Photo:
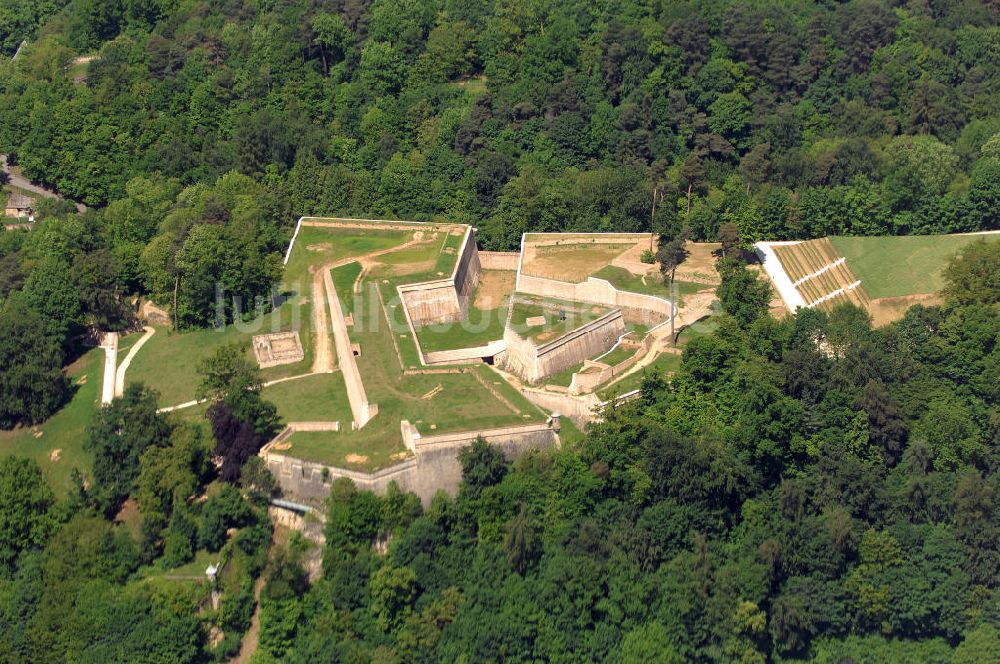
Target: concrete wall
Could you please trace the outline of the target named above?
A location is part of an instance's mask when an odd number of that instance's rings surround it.
[[[537,346],[531,341],[521,336],[508,326],[505,332],[506,352],[497,359],[500,366],[532,383],[536,383],[551,375],[580,363],[588,358],[609,350],[625,332],[625,322],[621,311],[616,309],[565,334],[551,342]]]
[[[384,494],[390,482],[395,482],[401,490],[415,493],[426,506],[439,490],[455,496],[461,481],[461,467],[458,461],[458,452],[481,434],[492,444],[496,445],[508,459],[513,459],[528,450],[551,448],[558,443],[558,424],[552,426],[538,425],[440,435],[417,440],[415,457],[373,473],[360,472],[301,460],[271,451],[266,447],[260,454],[281,488],[283,495],[290,500],[319,506],[329,494],[330,483],[341,476],[350,479],[361,489]]]
[[[479,251],[479,257],[482,269],[489,270],[506,270],[513,271],[518,269],[520,252],[501,252]]]
[[[668,300],[654,296],[618,290],[608,281],[593,277],[577,284],[526,275],[522,273],[518,275],[517,292],[551,298],[591,303],[620,308],[629,322],[640,323],[651,327],[669,319],[672,309]]]

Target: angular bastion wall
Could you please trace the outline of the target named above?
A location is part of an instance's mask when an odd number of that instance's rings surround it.
[[[509,324],[505,332],[506,351],[496,359],[500,367],[517,375],[534,384],[549,376],[576,365],[613,347],[626,330],[622,310],[616,309],[565,334],[550,342],[538,345],[514,331]]]
[[[469,300],[478,282],[481,265],[472,227],[467,226],[452,275],[448,278],[413,284],[401,285],[398,290],[409,319],[413,326],[420,327],[433,324],[458,322],[464,319],[468,310]]]
[[[547,423],[420,437],[406,421],[402,423],[404,440],[408,440],[407,447],[413,446],[414,456],[395,465],[370,473],[352,470],[294,458],[270,450],[270,444],[261,451],[260,455],[280,486],[283,497],[292,501],[320,505],[329,494],[331,482],[342,477],[351,479],[359,489],[384,494],[390,482],[395,482],[402,491],[415,493],[426,507],[439,490],[456,496],[462,477],[461,465],[458,460],[459,451],[473,442],[479,434],[496,447],[511,461],[528,450],[547,449],[558,445],[559,418],[550,418]]]

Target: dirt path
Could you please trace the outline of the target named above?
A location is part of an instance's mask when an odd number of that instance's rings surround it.
[[[231,664],[247,664],[255,652],[257,648],[259,640],[260,622],[260,596],[264,583],[263,574],[256,582],[254,587],[255,607],[254,612],[251,618],[251,624],[247,631],[243,637],[239,653],[232,659],[230,660]]]
[[[19,171],[14,171],[9,168],[7,162],[7,156],[4,154],[0,154],[0,169],[8,174],[9,184],[20,189],[27,191],[46,197],[67,200],[67,199],[56,192],[39,185],[34,184],[29,180],[21,175]],[[86,212],[87,206],[81,203],[75,203],[78,212]]]
[[[123,394],[125,381],[125,374],[132,360],[141,348],[155,332],[155,329],[149,326],[144,326],[144,334],[132,347],[115,372],[114,389],[114,396],[120,396]]]
[[[311,292],[312,314],[314,333],[314,356],[311,373],[330,373],[336,366],[335,354],[331,337],[332,326],[329,311],[325,305],[327,297],[324,293],[324,276],[331,270],[353,262],[360,262],[362,269],[362,274],[367,273],[375,263],[374,259],[382,255],[403,250],[425,241],[422,235],[397,246],[376,251],[360,256],[351,257],[318,266],[312,275]]]

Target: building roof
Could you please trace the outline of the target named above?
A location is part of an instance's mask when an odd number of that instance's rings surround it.
[[[12,192],[9,196],[6,206],[8,208],[26,209],[33,207],[35,200],[31,197],[19,192]]]

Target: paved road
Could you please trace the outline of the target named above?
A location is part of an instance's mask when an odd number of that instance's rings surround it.
[[[0,169],[8,175],[9,184],[20,189],[34,193],[46,197],[61,199],[66,199],[54,191],[33,183],[18,173],[10,171],[7,164],[7,158],[5,154],[0,154]],[[86,212],[87,206],[81,203],[75,203],[78,212]]]

